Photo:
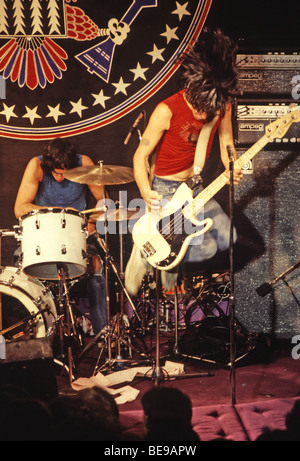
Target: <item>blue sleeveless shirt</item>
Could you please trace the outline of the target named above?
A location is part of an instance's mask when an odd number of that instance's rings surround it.
[[[34,202],[37,205],[47,207],[52,207],[73,208],[79,211],[82,211],[86,209],[86,194],[88,190],[87,185],[76,183],[72,181],[65,179],[61,182],[55,180],[52,174],[47,174],[43,171],[43,178],[39,185],[39,187]],[[78,162],[78,167],[82,167],[82,156],[77,154]],[[42,155],[37,158],[42,162]]]

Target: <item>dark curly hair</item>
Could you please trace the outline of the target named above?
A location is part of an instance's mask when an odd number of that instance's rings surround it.
[[[206,113],[209,121],[218,113],[223,117],[226,111],[226,107],[231,100],[233,95],[238,89],[238,76],[235,62],[237,48],[233,41],[228,37],[219,29],[212,30],[208,28],[204,28],[198,40],[189,52],[181,58],[183,68],[182,79],[183,85],[186,90],[186,97],[188,101],[197,111]]]
[[[64,140],[60,138],[56,138],[48,143],[43,152],[43,159],[41,163],[41,166],[44,172],[50,174],[53,170],[58,169],[71,169],[77,167],[77,155],[76,150],[74,146],[71,142]]]

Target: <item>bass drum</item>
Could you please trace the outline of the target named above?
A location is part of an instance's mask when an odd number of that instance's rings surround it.
[[[37,279],[27,276],[17,268],[11,267],[0,267],[0,288],[2,323],[2,335],[8,341],[31,339],[49,337],[53,339],[55,332],[55,323],[57,316],[56,308],[52,293]],[[34,315],[33,319],[29,318]]]

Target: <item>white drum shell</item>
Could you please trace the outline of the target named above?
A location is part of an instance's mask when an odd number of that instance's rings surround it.
[[[35,337],[38,338],[53,336],[55,331],[55,324],[57,317],[56,307],[52,293],[37,279],[28,276],[15,267],[0,267],[0,293],[16,299],[23,305],[28,312],[26,318],[33,314],[39,314],[36,318],[37,322],[35,329]],[[49,309],[49,313],[45,312],[40,314],[47,306]]]
[[[85,217],[78,212],[72,210],[50,209],[36,210],[20,219],[21,249],[21,266],[25,274],[44,280],[59,280],[58,272],[60,268],[64,268],[65,277],[69,279],[77,278],[85,274],[87,267]]]

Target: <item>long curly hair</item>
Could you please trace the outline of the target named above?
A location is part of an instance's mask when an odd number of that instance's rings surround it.
[[[64,140],[60,138],[56,138],[48,143],[43,152],[43,158],[41,164],[42,169],[45,173],[50,174],[53,170],[58,169],[71,169],[77,167],[78,159],[75,147],[71,142]]]
[[[206,113],[209,121],[218,113],[223,117],[225,113],[226,107],[231,100],[234,93],[238,91],[238,76],[236,66],[236,52],[237,48],[233,41],[228,37],[219,29],[212,30],[208,28],[204,28],[198,40],[189,52],[181,58],[183,69],[182,77],[183,85],[186,90],[186,97],[188,101],[197,111]]]

